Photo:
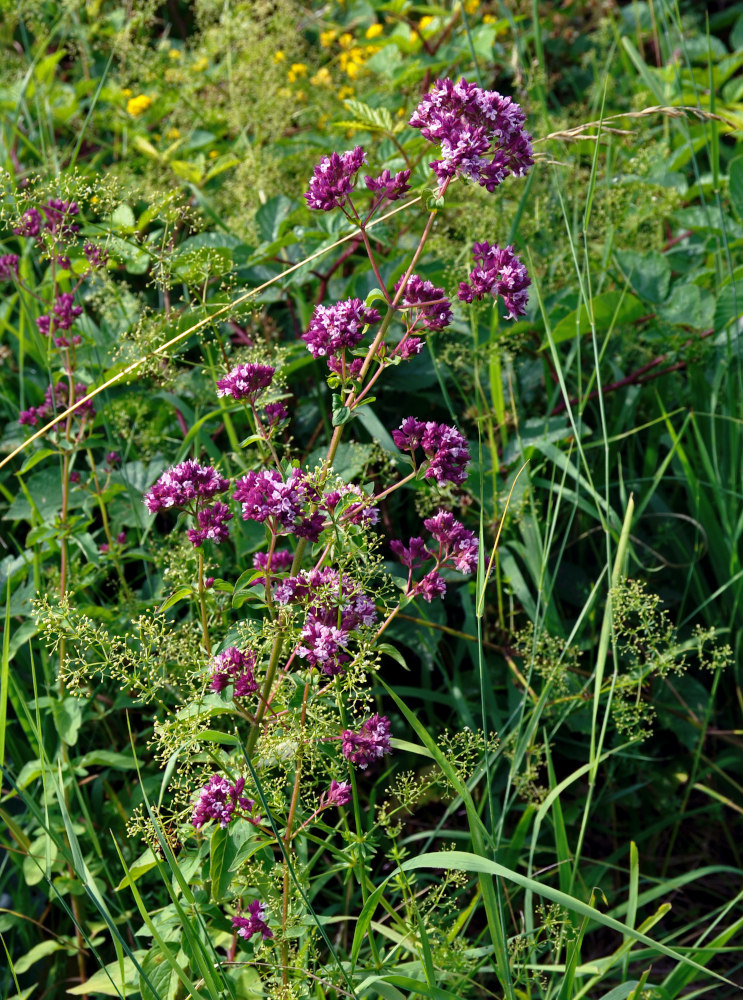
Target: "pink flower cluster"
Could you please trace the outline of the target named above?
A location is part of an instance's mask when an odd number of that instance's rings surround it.
[[[19,257],[15,254],[0,255],[0,281],[7,281],[18,277],[19,265]]]
[[[360,299],[355,298],[338,302],[328,307],[321,305],[316,306],[308,328],[302,337],[314,358],[327,357],[338,354],[345,348],[352,349],[362,340],[366,325],[378,322],[380,317],[376,309],[367,307]]]
[[[214,657],[212,664],[212,672],[210,678],[211,689],[216,692],[222,692],[230,683],[234,684],[234,698],[243,697],[258,690],[258,686],[253,673],[256,663],[256,656],[254,652],[249,650],[244,653],[233,646],[225,649]]]
[[[275,371],[274,367],[266,365],[249,363],[245,364],[239,364],[225,376],[217,381],[217,396],[222,397],[229,395],[236,400],[242,400],[246,399],[254,403],[260,393],[271,385]]]
[[[426,139],[441,145],[441,159],[430,164],[440,183],[457,175],[472,179],[491,192],[510,174],[522,177],[534,163],[530,135],[524,130],[525,116],[519,105],[495,91],[487,91],[462,79],[458,83],[445,79],[438,80],[430,92],[421,101],[408,122],[412,127],[419,128]]]
[[[440,509],[435,516],[424,520],[424,525],[438,544],[438,549],[429,548],[420,536],[410,538],[407,547],[401,540],[393,540],[389,545],[402,564],[409,569],[408,584],[408,594],[419,596],[430,603],[435,597],[443,597],[446,592],[446,583],[439,573],[440,569],[454,569],[464,574],[474,572],[477,567],[479,544],[476,535],[466,528],[448,511]],[[436,559],[436,565],[416,584],[412,584],[412,572],[431,558]]]
[[[225,541],[229,536],[229,530],[226,525],[234,517],[227,504],[217,500],[212,506],[199,508],[196,515],[199,528],[191,528],[187,529],[187,535],[195,548],[200,547],[207,539],[218,543]]]
[[[469,282],[460,282],[458,296],[462,301],[471,302],[475,299],[480,299],[489,294],[502,296],[511,319],[524,314],[528,296],[527,287],[531,284],[527,269],[510,245],[503,248],[487,242],[473,244],[473,256],[476,266],[469,276]]]
[[[233,496],[242,506],[242,519],[260,522],[269,521],[276,532],[290,532],[316,541],[323,528],[324,520],[322,514],[306,512],[305,508],[310,497],[304,474],[299,469],[293,469],[291,474],[285,481],[278,471],[272,470],[258,472],[252,471],[236,481]]]
[[[23,215],[19,226],[14,228],[14,234],[37,239],[44,230],[56,236],[69,236],[79,231],[80,226],[71,220],[79,214],[79,208],[76,202],[55,198],[49,198],[40,211],[35,208],[28,209]]]
[[[420,447],[429,461],[429,465],[425,473],[425,478],[435,478],[439,485],[449,482],[455,485],[462,485],[467,477],[467,467],[470,461],[470,454],[468,444],[461,432],[455,427],[430,421],[424,423],[413,417],[407,417],[402,423],[399,428],[391,433],[397,447],[414,455],[415,451]]]
[[[361,146],[357,146],[352,150],[339,154],[335,152],[322,158],[319,164],[314,169],[305,198],[310,209],[328,211],[344,205],[354,186],[356,174],[367,158]]]
[[[174,508],[193,509],[213,499],[216,495],[226,492],[229,487],[229,480],[223,477],[212,466],[202,466],[193,460],[187,460],[165,471],[152,487],[145,493],[144,502],[149,512],[154,514],[163,509]]]
[[[246,779],[240,777],[233,785],[223,776],[213,773],[207,785],[201,789],[192,816],[192,824],[198,831],[210,820],[218,821],[222,828],[226,828],[234,817],[242,811],[251,813],[255,802],[242,795]],[[252,823],[259,821],[254,817],[245,816]]]
[[[407,169],[401,170],[392,177],[389,170],[385,169],[375,178],[365,175],[365,184],[368,190],[380,198],[375,204],[379,204],[383,200],[395,201],[402,197],[409,189],[409,180],[411,171]]]
[[[260,933],[265,940],[274,936],[266,922],[268,911],[266,904],[256,899],[249,904],[248,909],[249,917],[239,916],[232,917],[232,925],[239,935],[248,941],[255,933]]]
[[[391,753],[390,735],[391,729],[389,718],[375,714],[362,724],[358,733],[348,730],[343,730],[341,748],[343,754],[349,762],[364,770],[385,755]]]
[[[410,308],[413,314],[413,322],[408,325],[413,328],[418,321],[426,328],[430,330],[443,330],[452,322],[452,312],[450,303],[446,298],[444,289],[436,287],[430,282],[413,273],[408,280],[405,286],[400,305],[406,308]],[[395,284],[395,292],[400,289],[404,276]]]
[[[48,337],[53,332],[60,330],[69,330],[77,318],[82,314],[83,310],[81,306],[74,305],[74,295],[70,293],[62,293],[56,298],[50,313],[40,316],[36,321],[38,329],[43,335]],[[56,346],[61,347],[66,347],[79,344],[82,339],[79,335],[74,335],[69,339],[63,336],[53,338]]]
[[[40,421],[46,420],[52,415],[67,408],[70,404],[70,393],[69,382],[62,380],[52,387],[48,386],[45,391],[45,402],[38,407],[33,406],[19,413],[19,424],[35,426]],[[74,412],[73,417],[79,420],[94,416],[96,411],[91,401],[86,401]],[[83,398],[87,392],[87,387],[82,383],[74,383],[73,403]],[[61,421],[55,426],[59,427]]]

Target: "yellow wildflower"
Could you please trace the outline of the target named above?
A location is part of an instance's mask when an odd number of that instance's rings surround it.
[[[133,92],[130,88],[124,88],[121,92],[123,97],[127,98],[131,97]]]
[[[211,151],[210,149],[209,154],[208,153],[209,158],[214,159],[218,157],[219,156],[219,152],[217,150],[213,149]]]
[[[300,89],[295,92],[294,97],[295,101],[302,102],[306,102],[307,98],[307,95],[305,91]]]
[[[404,117],[406,113],[406,109],[403,107],[401,107],[397,109],[396,116],[399,118]]]
[[[328,30],[321,32],[319,37],[321,46],[324,48],[329,48],[335,40],[337,34],[335,30],[329,28]]]
[[[193,65],[193,70],[196,72],[202,72],[206,70],[209,65],[209,61],[207,57],[200,57]]]
[[[303,63],[293,63],[287,73],[287,76],[290,83],[294,82],[298,79],[307,75],[307,66]]]
[[[148,95],[139,95],[129,99],[126,106],[127,113],[133,117],[136,117],[147,111],[152,105],[153,101]]]
[[[98,203],[100,199],[97,195],[93,195],[90,200],[92,205],[93,204],[97,204]]]
[[[433,23],[435,19],[431,16],[425,16],[420,19],[419,25],[419,30],[422,32],[427,30]]]
[[[367,29],[364,36],[368,39],[373,39],[378,36],[382,34],[384,29],[382,25],[378,23],[375,23],[370,25]]]
[[[180,138],[181,134],[178,128],[174,127],[171,127],[166,134],[166,138],[170,140],[175,140]]]
[[[321,67],[313,76],[310,81],[314,86],[327,86],[332,85],[332,77],[327,67]]]
[[[282,50],[277,50],[273,56],[273,62],[276,64],[286,60],[285,52]]]
[[[341,35],[338,40],[340,45],[342,49],[348,49],[352,46],[354,42],[354,36],[350,33],[346,32]]]
[[[341,101],[353,96],[355,92],[354,88],[346,85],[339,88],[337,95],[338,99]]]
[[[478,9],[480,4],[479,0],[465,0],[465,5],[464,3],[466,13],[471,15],[476,13]]]
[[[277,96],[284,98],[288,98],[292,97],[292,91],[287,87],[282,87],[277,90]]]
[[[169,59],[174,60],[178,60],[182,58],[182,53],[179,49],[175,48],[171,48],[168,52]]]

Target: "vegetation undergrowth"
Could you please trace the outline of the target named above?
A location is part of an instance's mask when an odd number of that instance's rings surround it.
[[[742,442],[743,190],[743,3],[699,6],[668,0],[547,3],[263,0],[48,4],[3,5],[0,393],[0,584],[4,597],[0,670],[0,980],[3,998],[120,996],[156,1000],[274,998],[614,1000],[738,995],[743,986],[741,860]]]

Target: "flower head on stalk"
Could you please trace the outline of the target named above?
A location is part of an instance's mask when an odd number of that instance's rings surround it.
[[[335,152],[322,158],[319,164],[315,166],[305,198],[310,209],[329,211],[345,204],[355,185],[355,177],[366,158],[363,148],[359,145],[352,150],[339,154]]]
[[[57,412],[62,411],[70,405],[70,390],[69,383],[64,380],[46,388],[44,403],[37,407],[33,406],[26,410],[20,412],[18,422],[22,425],[29,425],[34,426],[40,421],[44,421]],[[95,411],[92,401],[88,400],[75,410],[72,415],[74,419],[81,420],[95,416]],[[73,404],[84,398],[87,393],[87,387],[82,383],[75,383],[73,387]],[[54,429],[58,429],[62,421],[58,421]]]
[[[192,814],[192,824],[198,831],[210,820],[218,821],[222,828],[226,828],[235,816],[242,812],[249,813],[253,811],[254,801],[242,795],[245,783],[245,778],[239,778],[233,785],[223,776],[214,773],[207,784],[201,789]],[[257,822],[256,818],[245,816],[250,822]]]
[[[268,926],[266,922],[268,911],[267,905],[256,899],[249,904],[248,909],[249,917],[239,916],[232,917],[232,925],[238,935],[248,941],[255,933],[260,933],[264,940],[273,937],[273,933]]]
[[[298,521],[302,518],[307,497],[307,487],[303,473],[295,468],[285,482],[279,471],[271,470],[257,472],[251,471],[236,481],[233,496],[242,506],[242,519],[247,520],[254,520],[261,523],[269,519],[274,520],[286,530],[295,531]]]
[[[196,548],[200,547],[207,539],[219,543],[225,541],[229,536],[229,530],[226,523],[234,517],[226,504],[217,500],[212,506],[204,507],[197,511],[197,522],[199,526],[197,529],[187,529],[187,535],[189,539]]]
[[[15,254],[0,255],[0,281],[8,281],[18,277],[19,265],[19,257]]]
[[[456,83],[449,79],[437,81],[432,89],[420,102],[409,123],[413,128],[419,128],[424,138],[441,145],[441,158],[430,164],[440,183],[457,175],[474,180],[492,192],[510,173],[521,177],[534,163],[530,137],[524,128],[525,116],[519,105],[495,91],[487,91],[462,79]]]
[[[430,281],[422,279],[417,274],[412,274],[406,283],[400,303],[401,307],[409,308],[415,317],[414,322],[409,324],[411,328],[419,319],[423,327],[429,330],[443,330],[451,323],[452,317],[451,305],[447,299],[443,288],[436,287]],[[404,279],[404,275],[395,285],[395,292],[399,290]]]
[[[213,691],[220,692],[226,688],[230,683],[234,684],[234,697],[239,698],[259,690],[253,672],[256,665],[256,654],[250,650],[244,653],[234,646],[227,648],[215,656],[212,662],[212,672],[210,678],[210,686]]]
[[[413,417],[408,417],[402,423],[400,428],[392,432],[393,439],[398,448],[413,453],[420,446],[429,460],[429,465],[424,478],[435,478],[439,486],[448,482],[456,485],[462,485],[467,477],[467,467],[470,461],[469,447],[466,440],[456,427],[431,421],[425,423],[417,420]]]
[[[345,806],[352,800],[352,790],[350,782],[339,782],[332,778],[329,790],[322,796],[320,807],[325,808],[332,806]]]
[[[391,727],[388,717],[375,714],[362,724],[358,733],[345,729],[342,734],[342,752],[348,761],[363,770],[386,754],[391,753],[390,736]]]
[[[379,201],[374,204],[380,204],[382,200],[394,201],[400,199],[410,188],[409,182],[411,171],[407,169],[402,170],[391,177],[389,170],[385,169],[375,178],[367,175],[364,179],[367,189],[378,197]]]
[[[223,477],[211,466],[202,466],[192,460],[188,460],[165,471],[145,495],[144,502],[149,512],[154,514],[161,510],[171,508],[187,508],[193,505],[202,506],[212,500],[216,495],[226,492],[229,487],[229,480]]]
[[[361,299],[355,298],[336,303],[328,307],[321,305],[316,306],[308,328],[302,337],[314,358],[327,357],[337,354],[345,348],[353,349],[362,340],[366,326],[379,321],[380,316],[376,309],[365,306]]]
[[[525,314],[530,280],[527,269],[515,253],[512,246],[501,247],[487,242],[473,244],[473,258],[477,266],[469,275],[469,282],[460,282],[458,296],[462,301],[471,302],[475,299],[481,299],[486,295],[501,295],[508,310],[509,319]]]
[[[239,364],[225,376],[217,381],[217,397],[230,396],[236,400],[242,400],[246,399],[254,403],[263,390],[270,386],[276,369],[271,366],[251,363]]]

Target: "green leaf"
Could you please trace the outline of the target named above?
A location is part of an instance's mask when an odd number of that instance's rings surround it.
[[[124,771],[129,770],[135,767],[135,763],[134,759],[131,755],[105,750],[95,750],[89,752],[78,758],[74,762],[75,767],[86,767],[97,766],[112,767],[115,769]]]
[[[337,394],[332,394],[332,422],[333,426],[339,426],[345,424],[351,419],[352,413],[350,409],[342,404],[341,397]]]
[[[618,324],[627,324],[636,320],[648,311],[637,298],[631,294],[618,291],[610,291],[596,296],[591,302],[594,325],[597,331],[607,330]],[[591,332],[591,314],[584,304],[561,319],[553,329],[552,336],[556,344],[573,338],[577,333],[581,335]]]
[[[344,100],[344,105],[354,117],[354,121],[348,122],[335,122],[333,127],[344,128],[363,128],[370,131],[383,131],[389,133],[395,131],[391,115],[388,109],[383,107],[375,109],[363,102],[353,99]]]
[[[64,945],[58,941],[54,940],[46,940],[31,948],[27,953],[23,955],[15,962],[13,967],[16,975],[20,975],[24,973],[38,961],[50,954],[62,949]]]
[[[170,962],[166,958],[157,948],[152,948],[147,954],[142,964],[142,974],[139,978],[139,987],[143,1000],[174,1000],[177,984],[177,977]],[[178,947],[165,944],[172,960],[175,960],[178,951]]]
[[[122,982],[120,962],[115,960],[96,972],[83,983],[68,989],[67,993],[74,995],[84,995],[127,996],[139,993],[139,978],[137,968],[130,957],[123,957],[123,964],[124,977]],[[146,954],[144,950],[140,950],[134,953],[137,961]]]
[[[60,738],[69,746],[74,746],[77,741],[78,735],[82,722],[82,706],[79,699],[72,697],[67,697],[62,701],[52,701],[52,710],[56,727]]]
[[[128,872],[115,888],[115,891],[119,891],[135,882],[137,879],[156,866],[157,861],[151,848],[147,848],[133,863],[130,867]]]
[[[113,212],[111,216],[111,222],[112,228],[120,232],[132,233],[135,229],[135,219],[133,211],[129,205],[125,203],[121,203]]]
[[[161,613],[173,607],[174,605],[187,598],[192,598],[195,596],[192,587],[185,585],[176,590],[159,608],[157,612]]]
[[[259,208],[255,215],[255,219],[260,235],[265,242],[272,243],[280,237],[282,225],[297,205],[297,203],[282,193],[271,198]]]
[[[58,855],[58,846],[45,832],[29,846],[27,854],[23,862],[23,873],[27,886],[38,885],[50,871]]]
[[[743,156],[738,156],[729,163],[729,194],[732,207],[739,220],[743,223]]]
[[[41,461],[50,456],[59,454],[55,449],[46,448],[33,452],[24,462],[18,474],[20,475],[28,471]]]
[[[743,313],[743,279],[735,282],[729,282],[721,288],[717,298],[714,319],[714,329],[719,332],[723,330],[733,321],[738,319]]]
[[[659,314],[662,319],[672,325],[684,326],[696,329],[707,329],[711,327],[714,319],[715,303],[713,296],[694,283],[674,287],[667,302],[659,309]]]
[[[405,670],[409,671],[410,669],[402,653],[395,647],[388,643],[378,643],[376,649],[377,647],[378,652],[388,655],[401,665]]]
[[[230,834],[227,828],[218,827],[212,835],[210,847],[210,878],[212,886],[212,897],[215,901],[224,900],[232,878],[230,868],[237,854],[238,848]]]
[[[665,300],[669,291],[672,267],[666,257],[655,251],[644,253],[632,250],[617,250],[615,255],[620,268],[631,286],[640,297],[652,303],[659,304]]]

